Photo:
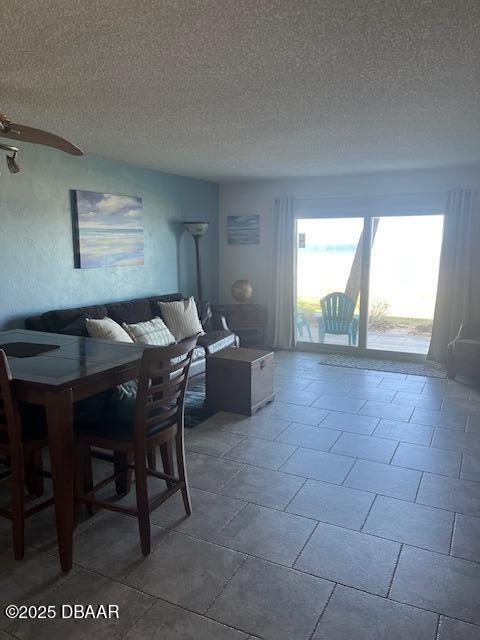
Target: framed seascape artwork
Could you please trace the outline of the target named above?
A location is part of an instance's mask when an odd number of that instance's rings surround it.
[[[142,199],[136,196],[116,195],[80,190],[73,190],[72,195],[72,203],[75,261],[75,268],[88,268],[118,266],[144,265],[144,244]]]
[[[260,244],[260,215],[252,215],[250,216],[228,216],[227,223],[227,240],[229,245]]]

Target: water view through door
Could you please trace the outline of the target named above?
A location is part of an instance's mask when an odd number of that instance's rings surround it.
[[[355,351],[359,347],[386,352],[426,354],[430,343],[437,286],[443,222],[443,215],[400,216],[369,218],[333,218],[297,219],[297,310],[296,321],[297,341],[314,343]],[[361,296],[370,302],[361,311],[369,318],[360,323]],[[362,261],[362,252],[365,248],[364,235],[364,223],[367,237],[366,251],[369,255]],[[361,273],[369,265],[369,273]]]

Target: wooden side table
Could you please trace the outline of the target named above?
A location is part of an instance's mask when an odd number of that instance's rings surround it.
[[[274,354],[267,351],[243,348],[228,347],[214,354],[207,356],[206,367],[206,381],[207,403],[212,408],[251,416],[259,409],[274,399],[273,382]]]
[[[267,309],[264,305],[256,304],[225,304],[221,305],[214,305],[211,309],[225,316],[230,329],[240,337],[240,343],[241,347],[256,348],[263,348],[265,344],[267,323]]]

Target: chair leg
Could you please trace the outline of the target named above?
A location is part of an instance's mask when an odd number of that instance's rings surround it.
[[[147,454],[147,458],[148,468],[152,470],[156,470],[156,448],[152,448]]]
[[[151,543],[150,538],[150,518],[148,496],[147,471],[145,453],[141,457],[135,452],[135,481],[137,508],[139,525],[139,530],[142,555],[147,556],[150,552]]]
[[[160,445],[160,449],[163,467],[165,474],[173,476],[174,474],[173,452],[172,449],[172,442],[166,442]],[[166,481],[168,489],[173,486],[173,481]]]
[[[181,430],[179,429],[176,436],[176,454],[178,474],[180,480],[185,482],[185,486],[181,489],[184,506],[187,516],[191,515],[191,506],[185,462],[185,457],[183,435]]]
[[[29,452],[26,458],[25,466],[26,482],[26,486],[29,494],[38,497],[42,496],[44,492],[43,463],[42,449]]]
[[[115,483],[117,495],[125,495],[129,493],[131,488],[131,471],[128,465],[129,463],[128,454],[123,452],[114,452],[114,470],[115,474],[121,473],[121,476],[115,480]]]
[[[77,444],[75,454],[75,494],[76,498],[74,515],[75,519],[75,525],[78,523],[81,505],[78,498],[91,491],[93,487],[92,462],[90,447],[85,444]],[[90,504],[86,504],[85,506],[90,516],[94,514],[93,506]]]
[[[11,467],[12,499],[11,515],[12,517],[12,526],[14,554],[16,560],[22,560],[24,556],[25,534],[25,483],[24,464],[22,452],[16,453],[11,456]]]
[[[78,524],[80,514],[81,504],[80,499],[87,490],[85,474],[84,446],[78,443],[75,450],[75,471],[74,488],[75,492],[74,513],[74,525],[75,529]]]
[[[83,464],[84,482],[85,492],[88,492],[92,490],[94,485],[93,480],[92,458],[90,446],[85,445],[83,457]],[[92,504],[87,504],[86,507],[87,511],[90,516],[94,516],[94,508]]]

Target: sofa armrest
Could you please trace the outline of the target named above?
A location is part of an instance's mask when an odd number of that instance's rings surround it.
[[[212,329],[216,330],[231,331],[228,326],[227,321],[225,316],[216,312],[212,313],[211,321]]]
[[[467,339],[480,340],[480,320],[475,322],[467,323],[461,325],[458,335],[455,339]]]

